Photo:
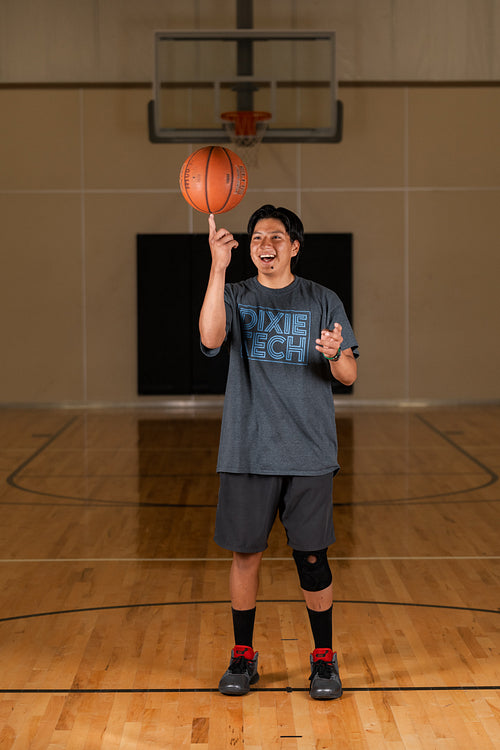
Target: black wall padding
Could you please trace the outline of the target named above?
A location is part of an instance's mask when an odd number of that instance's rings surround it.
[[[214,358],[207,358],[201,353],[199,344],[198,319],[210,271],[210,252],[206,234],[139,234],[137,238],[138,379],[138,394],[146,395],[224,394],[227,366],[227,355],[224,351]],[[296,272],[336,291],[342,300],[352,323],[352,235],[347,233],[330,234],[307,234]],[[226,277],[232,283],[255,275],[255,269],[249,258],[247,235],[234,235],[241,245],[235,250]],[[350,392],[352,388],[336,385],[335,392]]]

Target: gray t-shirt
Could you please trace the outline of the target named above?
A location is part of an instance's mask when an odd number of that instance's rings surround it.
[[[357,342],[339,297],[332,291],[314,282],[298,277],[287,287],[279,289],[266,288],[255,278],[225,286],[226,322],[226,343],[231,350],[217,466],[218,472],[276,475],[319,475],[338,470],[336,429],[330,363],[314,348],[323,328],[333,329],[335,321],[342,325],[342,349],[351,348],[357,357]],[[215,356],[220,349],[209,350],[202,345],[202,351],[208,356]]]

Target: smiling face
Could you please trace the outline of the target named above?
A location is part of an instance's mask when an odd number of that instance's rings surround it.
[[[275,218],[266,218],[258,221],[253,231],[250,242],[250,252],[251,258],[258,271],[258,279],[263,285],[276,288],[280,288],[286,286],[292,282],[294,278],[290,266],[292,258],[296,256],[300,248],[300,243],[296,240],[292,242],[282,222]]]

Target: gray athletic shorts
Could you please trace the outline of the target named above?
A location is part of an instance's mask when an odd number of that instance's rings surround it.
[[[289,546],[299,551],[313,551],[326,548],[335,541],[332,492],[333,473],[317,476],[271,476],[265,475],[221,473],[214,540],[220,546],[229,550],[244,553],[261,552],[267,548],[269,535],[278,513],[286,532]]]

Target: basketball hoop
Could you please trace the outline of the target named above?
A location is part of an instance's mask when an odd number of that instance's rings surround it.
[[[230,140],[234,146],[236,151],[247,165],[256,165],[257,161],[258,150],[266,130],[268,124],[272,117],[271,112],[261,111],[242,110],[244,111],[233,111],[223,112],[220,116]]]

